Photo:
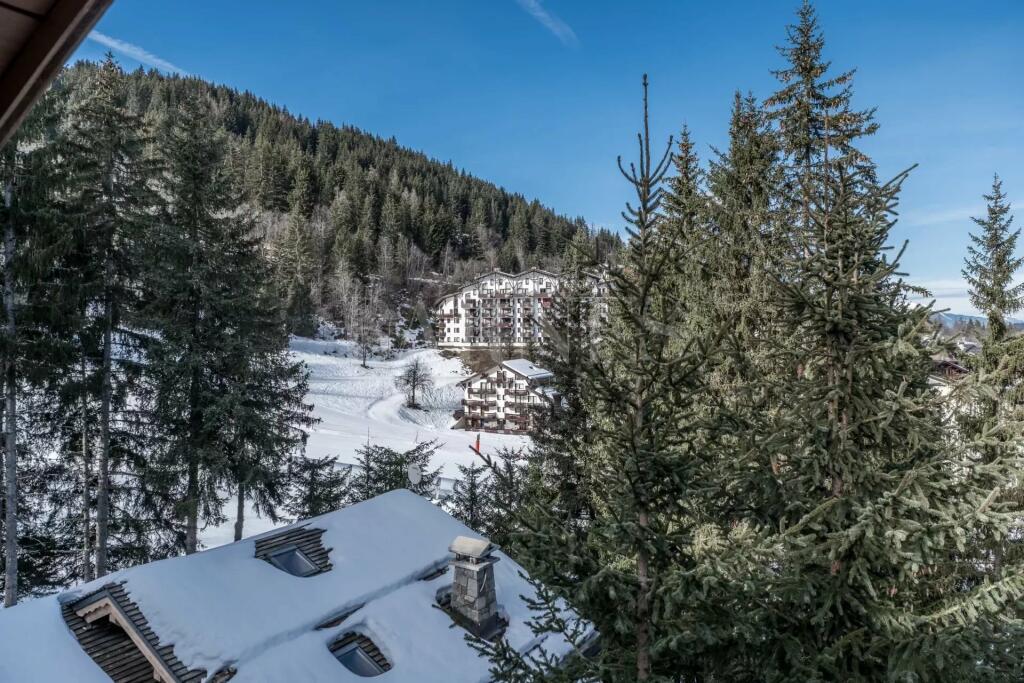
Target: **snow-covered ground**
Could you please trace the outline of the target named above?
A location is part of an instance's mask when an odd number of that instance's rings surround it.
[[[462,391],[456,384],[470,374],[458,358],[443,358],[436,349],[420,349],[401,352],[392,360],[367,359],[368,368],[362,368],[359,350],[352,342],[293,338],[291,347],[296,357],[306,363],[310,371],[310,389],[307,400],[314,405],[314,415],[321,420],[311,430],[306,450],[306,457],[338,456],[341,463],[354,463],[356,449],[368,443],[383,445],[398,450],[408,450],[421,441],[437,440],[440,445],[432,465],[442,468],[442,476],[450,479],[458,476],[458,465],[466,465],[478,458],[468,447],[477,439],[477,433],[451,429],[453,411],[460,407]],[[393,382],[409,362],[417,358],[429,367],[435,387],[420,401],[424,410],[404,408],[405,398]],[[524,437],[485,433],[480,435],[482,449],[486,454],[504,446],[521,447],[529,441]],[[207,548],[233,541],[233,521],[205,531],[203,541]],[[249,536],[278,526],[248,510],[244,535]]]

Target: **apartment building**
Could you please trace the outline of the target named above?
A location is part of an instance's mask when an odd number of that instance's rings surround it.
[[[532,269],[516,275],[495,270],[480,277],[459,289],[441,298],[436,307],[438,347],[461,348],[510,346],[521,347],[543,340],[542,321],[546,312],[551,306],[559,285],[558,275],[539,269]]]
[[[455,427],[468,430],[519,433],[528,433],[532,431],[537,410],[558,405],[561,399],[550,383],[554,375],[549,371],[536,366],[528,360],[520,358],[505,361],[485,372],[476,374],[459,383],[464,388],[463,409],[455,414],[458,419]]]

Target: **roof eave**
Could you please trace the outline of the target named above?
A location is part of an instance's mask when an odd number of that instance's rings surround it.
[[[111,4],[112,0],[56,0],[48,12],[39,19],[37,24],[25,39],[18,52],[0,73],[0,146],[8,141],[68,58]]]

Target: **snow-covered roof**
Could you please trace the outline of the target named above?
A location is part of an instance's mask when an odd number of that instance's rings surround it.
[[[255,557],[256,542],[290,527],[189,556],[177,557],[121,571],[61,594],[32,600],[0,613],[0,681],[75,681],[81,683],[108,683],[109,679],[84,651],[63,620],[61,608],[113,582],[120,582],[162,643],[174,645],[174,655],[190,669],[204,668],[209,676],[229,664],[238,670],[231,682],[262,681],[342,682],[363,680],[336,660],[328,647],[344,634],[354,632],[368,636],[391,664],[387,680],[422,683],[489,680],[488,662],[465,642],[465,631],[455,626],[447,614],[434,606],[438,590],[452,582],[452,571],[436,575],[450,560],[449,546],[458,536],[480,537],[436,506],[409,491],[396,491],[302,523],[323,530],[322,544],[330,550],[331,570],[301,579]],[[521,651],[539,645],[555,655],[567,654],[569,647],[561,638],[538,641],[525,623],[531,612],[521,596],[536,595],[521,573],[522,568],[499,551],[494,576],[501,613],[508,621],[506,640]],[[323,629],[324,622],[359,607],[339,623]]]
[[[509,273],[495,268],[490,271],[482,274],[472,279],[467,283],[457,287],[438,297],[435,301],[435,307],[440,305],[444,300],[457,295],[476,286],[481,282],[486,279],[497,276],[504,277],[514,281],[522,279],[529,275],[534,273],[556,279],[560,278],[560,274],[538,268],[531,268],[523,271],[517,274]]]
[[[535,380],[545,379],[553,377],[553,373],[545,369],[535,365],[527,359],[521,358],[503,361],[502,365],[508,369],[528,379]]]

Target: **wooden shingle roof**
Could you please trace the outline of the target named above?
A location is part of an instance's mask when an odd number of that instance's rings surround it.
[[[175,656],[173,644],[162,644],[137,605],[132,600],[122,584],[111,583],[79,600],[62,604],[62,614],[65,622],[87,655],[116,683],[151,683],[164,678],[156,678],[153,657],[158,660],[158,666],[168,672],[172,680],[165,683],[198,683],[204,680],[206,673],[203,669],[190,670]],[[125,627],[113,623],[112,619],[102,618],[91,621],[87,612],[94,606],[105,603],[109,600],[126,620]],[[133,635],[144,643],[141,649]]]
[[[329,557],[330,548],[325,548],[322,542],[323,529],[302,526],[293,528],[281,533],[266,536],[256,540],[255,556],[270,563],[270,557],[274,552],[293,545],[304,554],[318,569],[317,574],[329,571],[332,567]]]

